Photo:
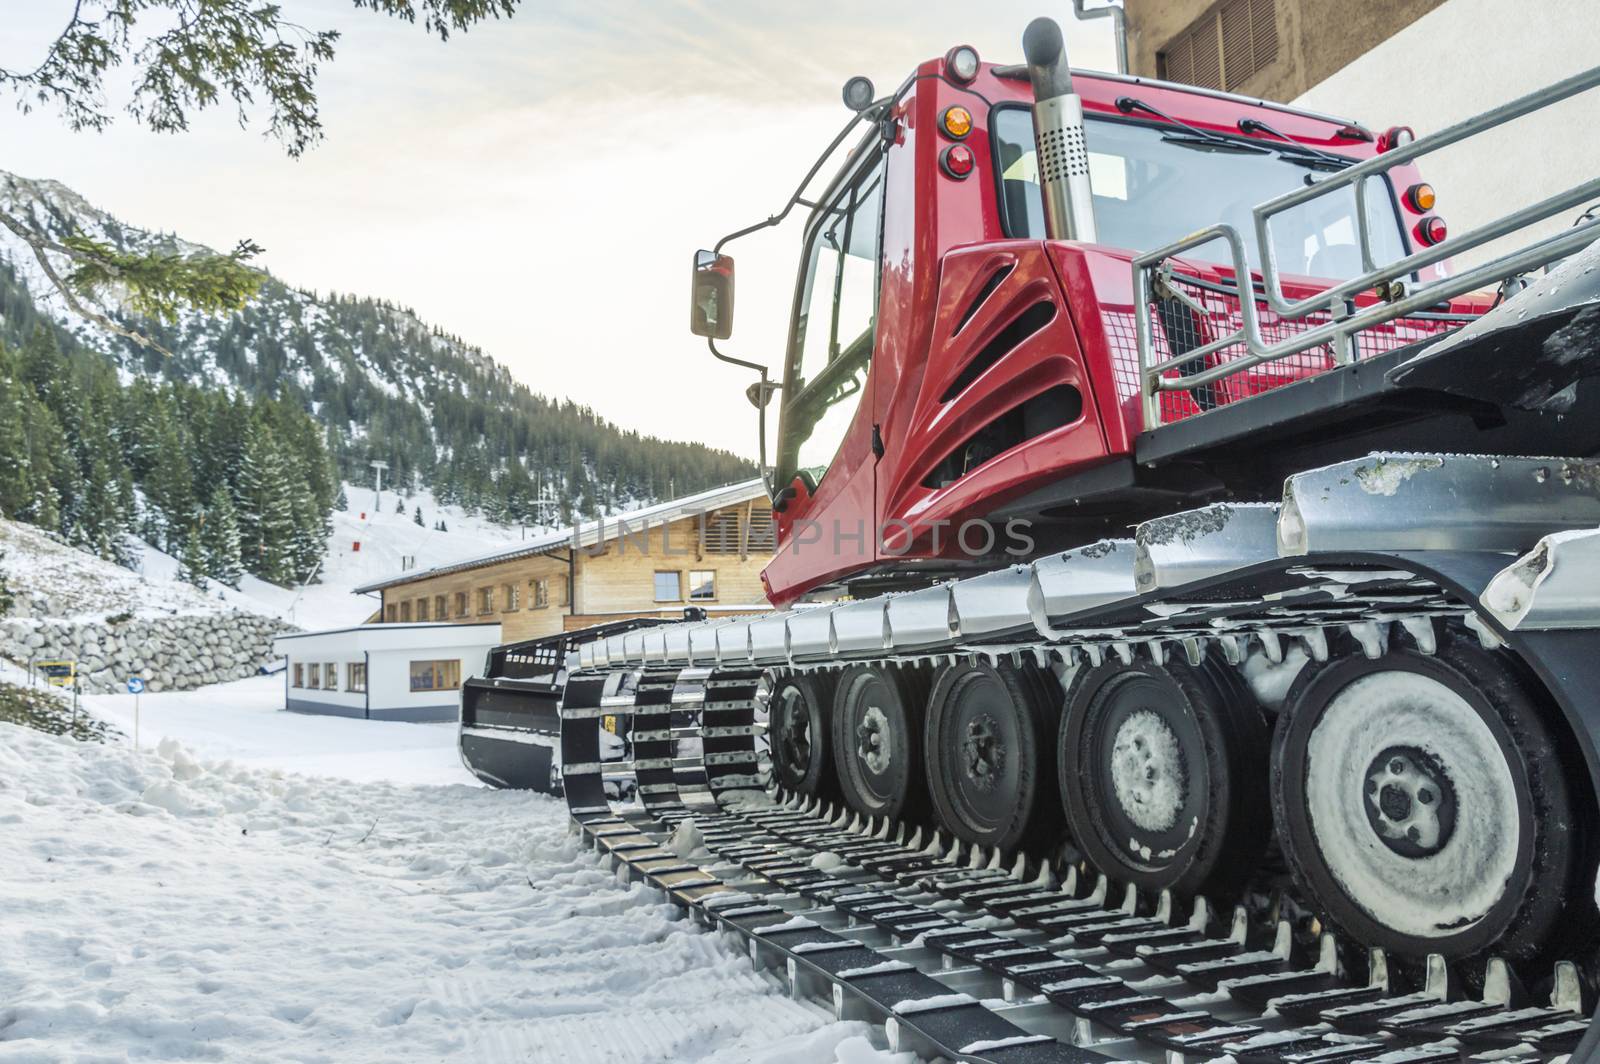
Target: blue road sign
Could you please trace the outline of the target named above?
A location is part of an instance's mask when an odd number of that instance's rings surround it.
[[[127,678],[127,689],[131,694],[141,694],[145,687],[145,681],[141,677],[135,676]]]

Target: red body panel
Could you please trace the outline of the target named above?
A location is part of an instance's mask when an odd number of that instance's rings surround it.
[[[1132,315],[1132,252],[1093,245],[1006,239],[1002,225],[989,129],[992,107],[1005,103],[1032,103],[1028,82],[996,77],[987,65],[968,87],[945,81],[942,60],[923,64],[895,107],[896,137],[888,151],[877,332],[867,388],[836,459],[811,497],[801,485],[778,518],[779,551],[762,576],[771,599],[780,606],[877,563],[956,554],[950,530],[1076,470],[1131,452],[1142,425]],[[1326,119],[1163,87],[1081,75],[1074,79],[1086,112],[1114,114],[1116,97],[1130,93],[1191,124],[1236,136],[1240,117],[1259,116],[1300,142],[1356,160],[1372,156],[1374,144],[1338,136],[1342,125]],[[925,484],[931,470],[982,426],[1046,390],[1073,387],[1082,395],[1081,415],[998,454],[942,487]],[[1018,311],[1041,301],[1054,305],[1053,317],[953,395],[952,383]],[[938,127],[943,111],[956,103],[973,113],[973,129],[965,139],[980,162],[972,176],[960,181],[941,171],[938,154],[952,142]],[[1251,378],[1231,399],[1325,369],[1332,362],[1311,351]],[[1198,412],[1185,393],[1169,393],[1168,416]],[[1195,275],[1231,283],[1231,270],[1195,263]],[[1409,167],[1394,171],[1397,190],[1420,178]],[[1207,327],[1227,328],[1229,309],[1219,304]],[[873,461],[872,426],[878,425],[885,453]],[[1010,272],[979,301],[989,280],[1002,268]],[[1418,217],[1401,196],[1404,229]]]

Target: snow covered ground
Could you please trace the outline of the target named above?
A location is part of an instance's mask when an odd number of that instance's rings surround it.
[[[720,1064],[911,1063],[874,1047],[865,1025],[834,1023],[820,1008],[788,999],[772,978],[754,972],[737,946],[696,929],[639,885],[623,886],[568,834],[564,806],[548,797],[461,785],[451,729],[295,715],[273,710],[282,690],[262,678],[186,693],[144,697],[139,718],[143,745],[78,743],[0,723],[0,837],[5,839],[7,870],[0,883],[0,1062],[168,1059],[247,1061],[716,1062]],[[132,696],[85,698],[86,708],[132,734]]]

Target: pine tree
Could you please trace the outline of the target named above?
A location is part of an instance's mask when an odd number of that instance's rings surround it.
[[[14,603],[14,596],[6,581],[4,567],[0,565],[0,617],[3,617],[9,613]],[[0,564],[4,560],[4,552],[0,550]]]
[[[203,588],[209,566],[203,532],[205,521],[205,514],[196,513],[184,527],[182,533],[182,544],[179,554],[180,567],[178,575],[180,579],[195,586]]]
[[[350,507],[348,499],[342,483],[339,487],[337,496],[333,507],[340,512],[348,511]]]
[[[290,509],[292,525],[287,541],[289,571],[296,582],[307,583],[316,571],[325,551],[326,536],[307,481],[298,477],[290,477]]]
[[[241,543],[236,511],[230,494],[224,485],[219,484],[213,491],[202,531],[202,542],[207,574],[225,585],[235,588],[239,586],[243,573],[240,559]]]
[[[441,518],[438,524],[438,530],[441,532],[447,532],[448,530],[445,521]]]
[[[248,435],[240,474],[237,509],[242,543],[241,560],[246,570],[270,582],[287,583],[293,576],[290,542],[294,529],[294,518],[291,508],[290,487],[275,440],[264,425],[256,423]]]
[[[397,498],[395,512],[398,515],[404,513],[404,499]]]
[[[414,523],[419,526],[426,527],[425,524],[420,506],[415,509],[414,516]]]

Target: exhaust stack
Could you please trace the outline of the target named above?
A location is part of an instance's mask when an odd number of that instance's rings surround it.
[[[1050,239],[1095,242],[1097,235],[1093,211],[1081,98],[1074,93],[1061,28],[1052,18],[1040,17],[1028,24],[1023,37],[1023,48],[1035,97],[1033,115],[1036,138],[1038,175],[1043,197],[1046,234]]]

